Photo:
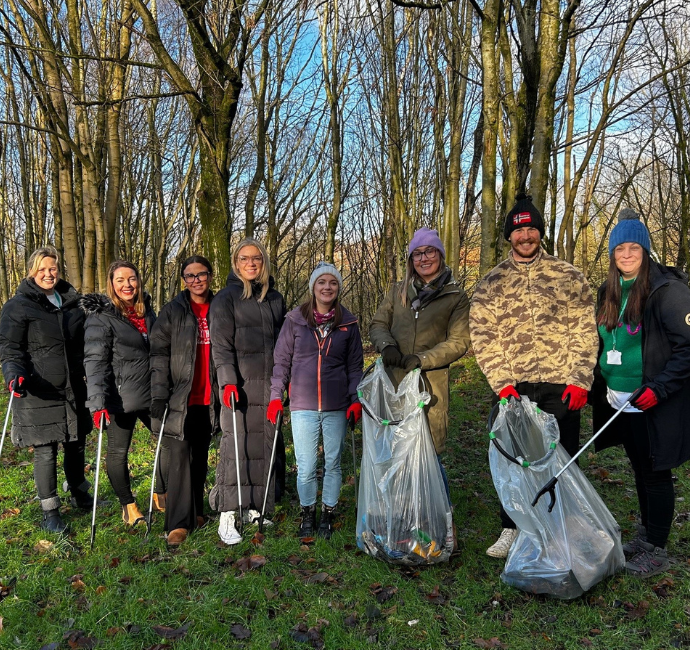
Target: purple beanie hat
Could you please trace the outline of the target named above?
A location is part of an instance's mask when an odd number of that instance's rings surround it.
[[[446,254],[444,246],[438,234],[438,230],[423,227],[417,230],[414,234],[408,248],[408,258],[415,249],[424,246],[431,246],[439,250],[444,258]]]

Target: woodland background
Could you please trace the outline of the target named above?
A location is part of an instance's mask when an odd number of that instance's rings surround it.
[[[651,232],[655,258],[687,270],[690,221],[690,96],[690,4],[682,0],[419,0],[0,0],[0,302],[9,299],[24,274],[27,255],[37,246],[52,242],[62,253],[65,277],[81,291],[104,290],[107,265],[118,256],[138,264],[157,309],[179,290],[179,262],[200,251],[214,261],[217,287],[224,283],[232,244],[248,234],[266,242],[278,286],[291,306],[303,297],[312,265],[326,257],[344,269],[347,303],[367,323],[389,283],[401,277],[407,240],[418,226],[436,226],[444,237],[449,264],[468,290],[503,256],[502,223],[518,192],[528,189],[547,222],[545,248],[582,268],[594,286],[602,280],[608,261],[605,240],[619,210],[628,205],[641,213]]]

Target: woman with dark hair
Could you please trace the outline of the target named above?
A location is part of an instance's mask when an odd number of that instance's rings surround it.
[[[79,295],[71,284],[60,278],[58,253],[53,246],[45,246],[34,251],[29,258],[27,276],[20,284],[15,295],[3,306],[0,318],[0,356],[4,378],[9,390],[14,393],[11,437],[14,444],[22,449],[33,445],[34,478],[43,515],[41,527],[47,531],[61,533],[68,529],[59,512],[60,500],[57,490],[57,464],[58,442],[64,446],[64,470],[74,506],[86,509],[92,508],[93,498],[88,492],[89,484],[84,475],[84,453],[86,437],[91,428],[89,414],[85,406],[86,394],[83,363],[84,317],[78,305]]]
[[[107,471],[109,479],[122,507],[124,523],[130,526],[146,523],[137,505],[131,489],[128,464],[128,452],[136,422],[140,419],[147,428],[151,428],[150,405],[149,334],[155,320],[149,297],[144,291],[138,269],[130,262],[119,260],[110,265],[107,276],[106,294],[89,294],[80,299],[80,306],[87,315],[85,326],[85,364],[88,394],[88,405],[93,416],[94,427],[99,428],[102,417],[108,430],[107,443]],[[157,473],[155,508],[164,510],[163,470],[161,461]]]
[[[690,458],[690,422],[684,402],[690,393],[690,293],[686,277],[673,268],[663,266],[650,259],[650,233],[634,211],[625,208],[609,238],[610,265],[607,279],[598,292],[597,320],[600,338],[600,352],[592,398],[594,402],[594,430],[598,429],[641,388],[641,393],[595,442],[597,450],[622,443],[633,467],[641,515],[638,536],[623,547],[630,558],[626,565],[628,574],[647,578],[669,568],[666,546],[674,513],[674,491],[671,470]]]
[[[426,409],[435,449],[438,455],[445,450],[448,424],[449,392],[449,365],[464,355],[470,345],[469,322],[469,302],[464,291],[452,275],[452,271],[445,263],[445,249],[436,230],[422,228],[416,231],[408,247],[406,280],[393,286],[379,307],[370,326],[370,338],[397,385],[410,370],[420,367],[432,399]]]
[[[276,490],[270,490],[267,482],[275,429],[264,419],[270,396],[270,379],[273,368],[273,351],[286,311],[283,296],[274,288],[274,281],[270,274],[270,262],[265,247],[255,239],[244,239],[234,250],[232,261],[233,270],[228,277],[226,287],[215,296],[210,311],[212,353],[222,397],[220,457],[216,472],[216,483],[209,496],[210,506],[221,513],[218,534],[225,544],[238,544],[242,538],[236,527],[235,514],[241,503],[246,524],[256,521],[267,489],[267,512],[273,512],[275,495],[284,484],[284,443],[280,434],[276,462]],[[236,412],[241,498],[239,502],[232,407],[233,399]]]
[[[161,421],[168,407],[162,446],[167,452],[167,492],[165,518],[168,546],[179,546],[195,528],[201,527],[204,522],[203,511],[204,489],[208,466],[208,452],[212,434],[219,430],[219,418],[220,404],[215,370],[211,358],[210,322],[209,311],[213,295],[210,289],[213,275],[211,263],[204,257],[196,255],[185,260],[181,266],[181,276],[186,288],[162,308],[151,332],[151,414],[154,432],[160,432]]]
[[[302,520],[298,537],[311,537],[316,528],[317,472],[319,440],[323,443],[324,461],[321,517],[317,534],[327,539],[331,537],[342,480],[340,459],[349,416],[360,419],[362,411],[357,395],[357,387],[362,377],[363,357],[362,342],[356,317],[341,305],[339,298],[342,291],[342,277],[334,265],[322,262],[314,269],[309,282],[310,297],[300,306],[288,313],[274,353],[275,364],[271,384],[271,400],[267,412],[267,419],[275,424],[278,414],[283,411],[282,397],[290,385],[290,406],[294,449],[298,468],[297,485],[302,511]]]

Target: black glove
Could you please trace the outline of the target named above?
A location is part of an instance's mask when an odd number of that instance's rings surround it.
[[[421,360],[417,355],[413,354],[403,355],[400,366],[406,371],[404,372],[409,372],[417,368],[421,368]]]
[[[391,345],[387,345],[381,353],[382,358],[385,366],[394,367],[401,367],[403,357],[400,351],[397,346]]]
[[[162,420],[167,405],[167,401],[163,399],[153,399],[151,403],[150,413],[152,419]]]

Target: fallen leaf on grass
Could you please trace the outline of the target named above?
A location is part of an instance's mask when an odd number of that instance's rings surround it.
[[[152,628],[154,632],[163,638],[173,640],[183,638],[187,633],[190,623],[187,623],[180,627],[176,629],[166,626],[153,626]]]
[[[373,620],[381,616],[381,610],[371,603],[367,603],[365,610],[365,615],[369,620]]]
[[[126,585],[130,584],[132,580],[132,577],[130,576],[124,576],[119,579],[119,583]]]
[[[378,603],[384,603],[391,599],[398,591],[398,587],[392,586],[382,587],[379,582],[373,586],[371,594],[375,596]]]
[[[86,587],[85,583],[79,578],[77,578],[72,580],[71,585],[73,590],[80,592],[84,591]]]
[[[260,532],[257,530],[251,540],[251,543],[255,546],[261,546],[263,543],[265,539],[265,535],[264,535]]]
[[[501,642],[498,637],[493,637],[488,640],[481,638],[477,638],[473,639],[473,643],[479,647],[484,649],[497,648],[507,648],[507,645]]]
[[[314,537],[303,537],[299,539],[301,541],[303,545],[313,544],[316,540],[316,538]]]
[[[13,576],[7,585],[0,584],[0,601],[1,601],[8,596],[16,584],[17,578]]]
[[[106,636],[111,637],[115,636],[120,633],[124,632],[123,628],[119,627],[109,627],[106,632]]]
[[[329,574],[325,572],[320,572],[315,574],[308,577],[305,582],[308,584],[313,584],[322,583],[329,578]]]
[[[99,585],[96,589],[96,594],[99,595],[106,593],[106,587],[102,585]]]
[[[111,567],[109,568],[116,568],[119,566],[120,562],[120,558],[118,557],[113,557],[110,562],[109,566]]]
[[[588,638],[584,637],[585,638],[580,639],[580,644],[586,647],[590,647],[593,646],[593,642]]]
[[[273,592],[266,588],[264,588],[264,590],[265,596],[268,601],[272,600],[276,598],[276,593]]]
[[[287,560],[291,565],[296,566],[300,564],[302,562],[302,558],[298,556],[294,555],[290,555]]]
[[[57,650],[59,647],[60,643],[58,642],[52,642],[54,643],[47,644],[41,647],[40,650]]]
[[[45,553],[50,551],[54,547],[53,543],[47,540],[40,540],[34,545],[33,550],[38,553]]]
[[[20,509],[16,508],[9,508],[5,510],[0,515],[0,520],[3,520],[17,515],[21,513]]]
[[[248,557],[241,558],[234,563],[234,566],[243,573],[250,570],[258,568],[266,564],[267,560],[264,556],[258,555],[252,555]]]
[[[70,630],[64,633],[63,638],[67,643],[70,648],[77,648],[92,649],[98,646],[101,643],[95,638],[86,636],[85,632],[81,630]]]
[[[445,597],[441,594],[439,590],[439,586],[437,584],[434,588],[431,593],[426,595],[427,600],[432,603],[439,605],[443,605],[446,601]]]
[[[244,639],[250,639],[252,634],[251,631],[240,624],[235,624],[231,626],[231,632],[235,639],[241,640]]]
[[[357,615],[356,613],[352,613],[352,614],[346,617],[343,622],[346,627],[355,627],[357,624]]]
[[[668,589],[674,585],[673,579],[669,577],[665,577],[652,587],[654,592],[656,593],[659,598],[666,598],[669,596]]]
[[[625,603],[624,607],[628,610],[626,617],[630,620],[635,620],[643,618],[646,616],[649,610],[649,601],[639,601],[636,607],[629,603]]]
[[[604,468],[600,467],[592,471],[592,474],[596,476],[602,480],[607,478],[610,474],[609,471]]]
[[[319,626],[308,628],[305,623],[299,623],[290,630],[290,635],[294,641],[302,643],[308,643],[313,647],[319,649],[324,648],[324,642],[320,634],[320,628]]]

